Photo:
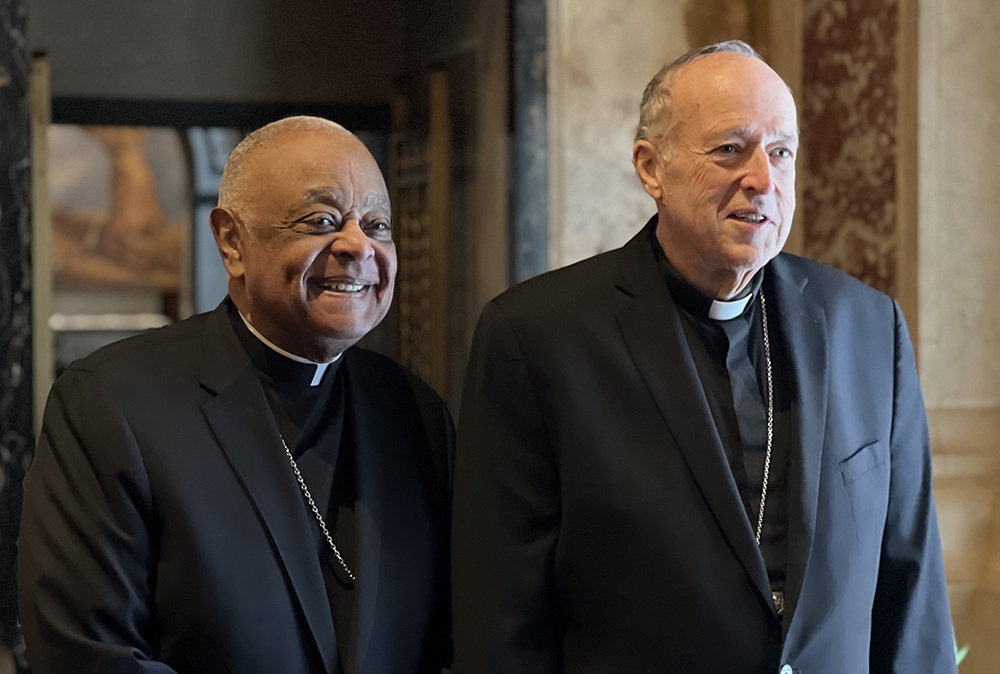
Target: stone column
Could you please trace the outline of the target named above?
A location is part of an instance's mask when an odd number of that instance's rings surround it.
[[[516,283],[546,271],[548,262],[548,175],[547,122],[546,0],[512,0],[512,121],[510,266],[511,282]]]
[[[0,159],[0,645],[11,649],[16,639],[16,598],[15,575],[16,543],[20,520],[23,476],[33,447],[32,432],[31,299],[29,187],[29,128],[27,106],[28,61],[24,35],[26,4],[23,0],[0,0]],[[0,668],[4,667],[3,654],[0,650]]]

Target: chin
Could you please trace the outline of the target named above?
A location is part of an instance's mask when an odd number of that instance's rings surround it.
[[[735,244],[729,250],[725,251],[725,257],[730,266],[735,269],[759,268],[764,266],[768,262],[781,250],[773,245],[758,246],[751,244]]]
[[[313,330],[327,339],[336,341],[353,343],[359,340],[378,325],[380,321],[368,319],[346,319],[342,318],[328,319],[321,318],[313,322]]]
[[[342,343],[350,345],[358,341],[371,330],[355,326],[347,327],[340,325],[333,326],[329,325],[323,325],[316,331],[320,334],[328,341]]]

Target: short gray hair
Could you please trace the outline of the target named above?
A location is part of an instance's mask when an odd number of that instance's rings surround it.
[[[291,132],[328,131],[354,137],[354,135],[339,124],[323,118],[308,116],[292,116],[270,123],[250,133],[233,149],[228,158],[222,174],[218,202],[218,206],[240,212],[244,216],[248,216],[248,197],[256,188],[248,183],[246,169],[252,162],[250,161],[257,152],[279,136]]]
[[[669,156],[668,146],[665,142],[670,123],[672,96],[672,79],[677,70],[704,56],[719,53],[733,53],[762,60],[761,56],[748,44],[739,40],[729,40],[692,49],[661,69],[646,86],[640,106],[640,115],[635,134],[634,142],[645,140],[655,144],[659,141],[663,153]]]

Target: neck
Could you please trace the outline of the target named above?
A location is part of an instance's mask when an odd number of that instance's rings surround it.
[[[241,287],[236,287],[230,278],[229,296],[241,317],[251,331],[269,346],[291,356],[294,361],[299,359],[313,363],[331,363],[358,340],[346,342],[322,337],[312,339],[304,339],[307,335],[302,330],[290,334],[278,325],[251,311],[246,296]]]
[[[327,365],[331,362],[337,360],[342,352],[337,354],[328,360],[314,360],[291,352],[279,346],[259,332],[251,322],[240,312],[240,317],[250,332],[268,347],[288,359],[306,364]]]
[[[662,227],[658,227],[656,233],[657,238],[670,263],[681,277],[688,283],[704,295],[714,300],[727,301],[741,298],[749,288],[752,278],[759,268],[745,267],[733,269],[711,269],[702,264],[696,252],[679,245],[669,239],[664,233]]]

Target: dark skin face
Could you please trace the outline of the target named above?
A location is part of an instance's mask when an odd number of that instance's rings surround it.
[[[328,362],[358,341],[385,317],[391,301],[397,265],[387,190],[378,166],[361,142],[344,131],[325,130],[289,131],[271,140],[250,159],[245,174],[252,193],[247,197],[245,213],[221,207],[211,211],[212,227],[229,275],[229,293],[240,312],[265,338],[290,353],[318,362]]]

